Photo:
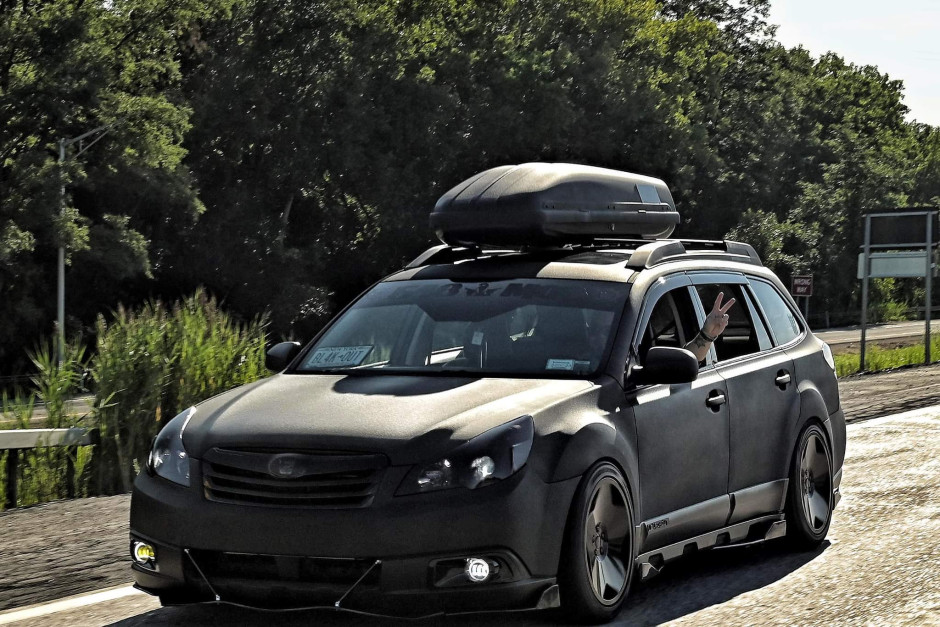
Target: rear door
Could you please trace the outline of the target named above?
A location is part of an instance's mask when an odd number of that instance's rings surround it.
[[[799,415],[799,398],[795,383],[793,362],[784,350],[775,348],[765,323],[744,275],[729,273],[702,273],[690,275],[704,311],[710,311],[718,294],[723,292],[725,302],[732,297],[737,301],[729,311],[729,325],[713,345],[716,372],[726,381],[730,408],[730,462],[728,490],[732,498],[730,525],[765,513],[779,511],[783,506],[789,457],[792,420]]]
[[[639,510],[641,551],[651,550],[723,526],[730,510],[727,492],[729,457],[729,416],[726,383],[714,368],[706,369],[693,383],[649,385],[626,389],[627,402],[633,407],[636,422],[640,484]],[[690,279],[683,274],[656,283],[645,297],[632,350],[634,363],[641,363],[650,346],[684,347],[696,334],[701,323],[700,315],[695,309]]]

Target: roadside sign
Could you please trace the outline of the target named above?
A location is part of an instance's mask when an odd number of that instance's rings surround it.
[[[912,208],[891,212],[864,214],[864,227],[863,252],[859,259],[858,276],[862,281],[860,357],[860,371],[866,371],[866,334],[869,299],[869,280],[874,277],[923,277],[925,281],[925,360],[925,365],[931,362],[931,323],[932,285],[936,270],[932,259],[940,233],[937,208]],[[912,252],[896,252],[900,249],[905,249]]]
[[[813,292],[813,275],[807,275],[805,276],[793,276],[791,283],[791,294],[794,296],[811,297]]]
[[[908,209],[894,213],[871,214],[877,221],[877,226],[870,231],[870,248],[885,248],[889,247],[893,249],[908,248],[926,248],[928,237],[935,246],[940,236],[940,224],[935,220],[927,220],[930,224],[930,233],[925,228],[924,211],[919,212]]]
[[[921,278],[925,276],[928,255],[927,250],[921,251],[889,252],[872,252],[869,256],[869,271],[868,276],[872,278],[903,277],[916,277]],[[858,262],[857,279],[865,278],[864,253],[858,253]],[[936,265],[932,265],[932,275],[936,276],[937,270]]]

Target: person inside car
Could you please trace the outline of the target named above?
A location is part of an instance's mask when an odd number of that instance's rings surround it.
[[[710,346],[724,331],[728,324],[729,318],[728,312],[735,302],[734,298],[729,299],[727,303],[723,303],[724,293],[720,292],[714,302],[713,307],[706,317],[705,323],[696,336],[683,347],[693,353],[699,362],[704,362]]]

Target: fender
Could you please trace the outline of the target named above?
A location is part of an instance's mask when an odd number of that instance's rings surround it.
[[[608,459],[615,463],[623,473],[628,488],[635,503],[639,487],[638,468],[635,437],[625,438],[622,433],[636,434],[632,425],[634,418],[631,410],[625,408],[614,415],[613,419],[599,418],[584,425],[569,437],[561,452],[550,480],[554,482],[568,479],[582,475],[599,460]],[[631,426],[626,429],[617,429],[612,420],[623,421]]]
[[[844,455],[844,437],[841,447],[837,446],[838,442],[834,435],[832,422],[830,420],[827,407],[821,393],[815,385],[810,380],[804,380],[799,383],[798,388],[801,405],[799,419],[791,428],[790,441],[792,442],[791,451],[795,448],[797,439],[804,425],[811,419],[816,419],[822,424],[830,445],[833,458],[833,473],[842,465],[841,455],[837,457],[837,451],[841,448]]]

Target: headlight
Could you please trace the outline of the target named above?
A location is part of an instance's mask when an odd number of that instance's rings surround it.
[[[397,495],[421,493],[442,489],[461,487],[472,489],[509,477],[525,465],[530,453],[534,437],[534,428],[531,416],[523,416],[512,421],[491,429],[455,448],[450,454],[434,462],[416,466],[408,473],[398,490]]]
[[[155,439],[148,461],[148,466],[151,472],[170,481],[185,486],[190,486],[190,467],[189,459],[182,442],[182,431],[195,412],[195,408],[191,407],[178,415],[165,425]]]
[[[836,366],[833,355],[831,349],[827,343],[823,342],[822,345],[822,350],[825,361],[834,372],[836,371]]]

